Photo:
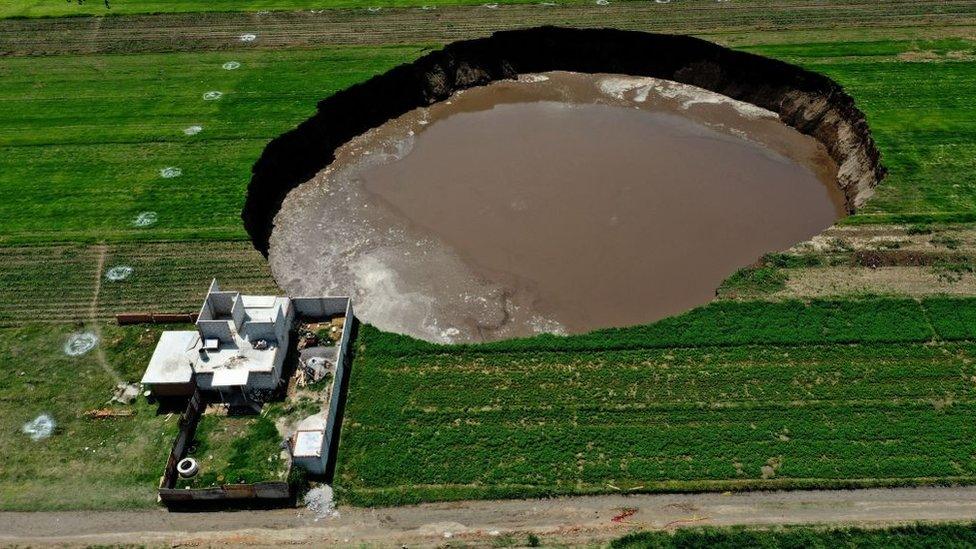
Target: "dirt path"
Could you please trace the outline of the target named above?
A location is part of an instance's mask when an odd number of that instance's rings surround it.
[[[98,320],[98,305],[102,282],[105,260],[108,251],[108,247],[104,245],[96,245],[95,249],[97,256],[95,272],[94,288],[91,302],[88,312],[89,327],[98,338],[100,343],[104,340]],[[102,344],[95,346],[95,352],[96,358],[99,364],[106,373],[113,378],[115,384],[123,383],[122,378],[109,363],[105,354]]]
[[[537,500],[475,501],[374,509],[342,508],[340,517],[317,521],[295,509],[209,513],[168,513],[163,511],[0,513],[0,544],[111,544],[122,543],[200,545],[222,543],[238,545],[321,544],[347,546],[363,544],[426,546],[442,545],[449,539],[472,545],[490,545],[496,537],[510,535],[516,540],[532,531],[546,542],[603,542],[637,529],[665,529],[689,526],[817,524],[877,526],[914,521],[976,521],[976,487],[947,488],[922,488],[675,495],[601,496]],[[635,513],[616,523],[612,520],[626,509],[636,509]]]

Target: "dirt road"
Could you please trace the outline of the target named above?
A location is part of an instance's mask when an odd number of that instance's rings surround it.
[[[161,511],[0,513],[0,544],[113,544],[126,542],[153,545],[199,545],[222,544],[264,546],[283,544],[304,544],[349,546],[367,543],[388,546],[434,546],[457,540],[469,545],[489,545],[502,535],[518,541],[532,531],[545,542],[581,543],[606,541],[637,529],[660,529],[704,525],[856,524],[870,526],[919,521],[976,521],[976,487],[958,487],[724,494],[606,496],[564,498],[545,500],[475,501],[373,509],[341,508],[340,517],[318,520],[296,509],[210,513],[169,513]],[[625,509],[636,509],[635,513],[615,522]]]

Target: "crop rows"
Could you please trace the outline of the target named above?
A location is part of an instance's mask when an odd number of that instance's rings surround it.
[[[976,12],[971,3],[962,0],[878,3],[860,0],[849,2],[778,2],[772,7],[768,2],[748,1],[717,4],[709,1],[664,4],[646,1],[614,2],[605,7],[588,2],[574,2],[553,6],[502,2],[498,9],[486,9],[479,0],[422,1],[395,2],[413,8],[370,11],[361,8],[257,14],[237,13],[179,14],[101,18],[31,19],[10,20],[0,23],[0,52],[28,55],[75,53],[119,53],[216,49],[440,43],[483,36],[507,28],[546,25],[617,28],[660,32],[685,33],[728,39],[729,33],[775,36],[785,31],[808,33],[807,40],[857,27],[861,32],[847,35],[847,39],[865,39],[864,31],[919,26],[934,27],[976,25]],[[258,40],[243,46],[237,38],[244,32],[259,34]],[[435,10],[417,9],[422,5],[444,4]],[[924,36],[926,31],[913,31],[913,38]],[[451,4],[480,4],[475,6],[458,7]],[[372,6],[390,3],[368,2]]]
[[[631,351],[474,353],[467,349],[417,356],[384,355],[382,346],[371,345],[382,335],[366,329],[354,368],[340,454],[340,488],[350,501],[368,504],[508,495],[509,491],[543,494],[603,492],[619,489],[644,491],[806,486],[909,484],[940,479],[976,480],[976,429],[970,419],[976,410],[974,348],[971,343],[913,344],[866,344],[831,346],[647,349]]]
[[[263,257],[246,242],[173,243],[121,244],[108,247],[105,255],[100,292],[96,307],[96,318],[109,318],[116,313],[137,311],[192,312],[197,310],[211,278],[217,277],[226,288],[251,293],[279,293]],[[68,322],[89,320],[96,282],[97,248],[78,246],[0,248],[0,325],[15,325],[34,322]],[[129,266],[133,273],[123,281],[111,281],[104,278],[106,271],[117,266]]]

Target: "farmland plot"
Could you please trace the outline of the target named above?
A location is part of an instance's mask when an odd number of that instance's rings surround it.
[[[339,488],[347,501],[367,505],[448,499],[624,491],[696,490],[893,485],[976,480],[976,449],[970,417],[976,409],[976,348],[969,342],[930,342],[954,333],[959,316],[927,324],[924,313],[948,305],[938,300],[911,313],[891,303],[870,305],[880,318],[902,316],[907,326],[918,320],[917,332],[879,325],[861,332],[851,326],[850,345],[822,345],[836,335],[822,329],[831,322],[808,319],[794,345],[771,344],[759,321],[775,320],[775,309],[740,311],[739,317],[753,317],[727,330],[732,346],[655,347],[653,339],[643,348],[616,351],[584,350],[569,337],[546,348],[519,348],[519,342],[463,348],[443,347],[422,352],[405,340],[364,327],[354,368],[340,455]],[[973,302],[956,300],[952,306],[970,313]],[[606,348],[623,333],[605,332]],[[697,311],[703,317],[717,317],[713,306]]]

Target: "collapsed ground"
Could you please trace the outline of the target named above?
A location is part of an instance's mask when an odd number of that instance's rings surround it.
[[[730,16],[721,5],[668,5],[662,17],[646,15],[660,6],[636,2],[606,14],[580,5],[532,14],[533,22],[578,22],[674,31],[694,27],[702,37],[818,70],[839,82],[865,112],[890,173],[875,197],[857,214],[791,256],[774,255],[729,280],[720,293],[729,300],[659,326],[563,340],[542,339],[481,349],[433,349],[363,329],[352,377],[336,486],[347,502],[368,503],[595,491],[974,482],[972,410],[976,230],[970,224],[976,204],[976,12],[966,3],[856,4],[835,12],[849,29],[835,29],[824,8],[766,13],[746,2]],[[416,57],[443,40],[483,33],[530,7],[445,9],[450,25],[428,25],[412,10],[399,28],[377,26],[397,19],[396,12],[323,14],[366,29],[370,45],[351,47],[341,35],[314,32],[326,23],[317,19],[287,31],[285,13],[267,20],[227,13],[205,16],[225,25],[181,43],[152,17],[112,18],[92,50],[76,47],[94,34],[63,32],[52,47],[51,32],[94,25],[91,19],[0,20],[0,46],[15,57],[0,59],[0,193],[0,350],[7,359],[0,375],[0,509],[149,507],[176,420],[138,403],[132,416],[93,421],[83,413],[106,405],[116,375],[135,382],[149,358],[158,328],[115,328],[110,315],[127,310],[185,311],[195,308],[202,286],[212,275],[245,292],[274,292],[266,265],[246,240],[239,217],[251,165],[267,141],[308,117],[321,97]],[[61,349],[69,333],[98,326],[103,352],[68,358]],[[19,428],[44,411],[59,423],[52,438],[33,444]],[[105,281],[106,268],[131,265],[134,273],[122,282]],[[133,227],[134,218],[150,210],[158,216],[151,226]],[[259,35],[253,46],[237,39],[243,31]],[[166,167],[180,167],[179,178],[161,177]],[[186,17],[173,23],[175,30],[194,25]],[[204,101],[207,91],[222,91],[221,99]],[[183,131],[196,124],[204,129],[189,137]]]

